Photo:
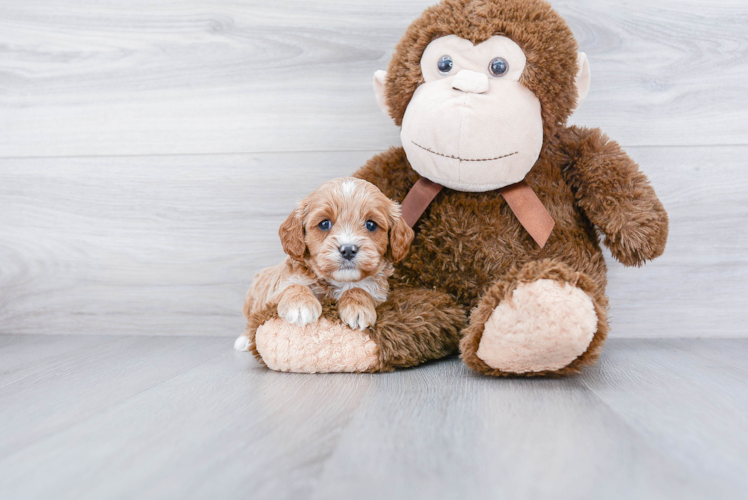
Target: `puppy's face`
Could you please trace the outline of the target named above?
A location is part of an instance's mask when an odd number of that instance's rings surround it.
[[[282,225],[279,232],[285,252],[293,258],[305,261],[320,276],[337,281],[349,282],[358,281],[383,270],[388,260],[398,262],[406,256],[414,233],[401,218],[399,205],[389,199],[375,186],[363,180],[353,178],[335,179],[324,184],[300,203],[295,210]]]

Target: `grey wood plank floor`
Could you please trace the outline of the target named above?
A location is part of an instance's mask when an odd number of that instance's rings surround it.
[[[0,335],[0,499],[256,498],[375,499],[409,498],[612,499],[739,499],[748,492],[748,371],[743,364],[748,352],[748,339],[611,339],[599,365],[576,377],[554,380],[492,379],[471,374],[456,358],[390,374],[297,375],[273,372],[260,367],[249,354],[231,351],[230,339],[207,337],[149,337]]]

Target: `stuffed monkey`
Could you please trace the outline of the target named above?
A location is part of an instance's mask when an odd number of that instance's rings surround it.
[[[567,119],[583,100],[590,86],[590,67],[564,20],[543,0],[446,0],[427,9],[407,30],[397,47],[387,72],[377,71],[373,80],[378,104],[401,128],[402,147],[394,147],[368,161],[355,175],[378,186],[386,195],[402,204],[403,215],[416,231],[410,254],[395,270],[388,301],[379,307],[377,324],[364,331],[352,331],[340,323],[333,304],[326,304],[320,322],[300,328],[283,323],[272,308],[248,318],[249,349],[270,368],[286,371],[383,371],[412,366],[458,352],[466,366],[488,376],[537,376],[574,374],[597,359],[607,334],[606,268],[599,239],[624,266],[639,266],[663,253],[668,233],[668,216],[645,176],[619,146],[598,130],[566,125]]]

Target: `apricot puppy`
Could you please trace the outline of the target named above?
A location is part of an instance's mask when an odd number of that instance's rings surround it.
[[[280,228],[279,233],[284,251],[289,257],[279,265],[266,269],[257,274],[247,294],[244,306],[244,314],[247,319],[254,313],[276,302],[279,316],[289,323],[304,326],[317,321],[322,311],[320,299],[329,298],[337,300],[342,321],[354,329],[364,329],[376,323],[376,306],[385,301],[388,293],[388,278],[393,274],[393,264],[401,260],[407,255],[414,232],[402,219],[399,204],[389,199],[374,184],[355,178],[341,178],[325,183],[299,203]],[[247,350],[250,340],[243,334],[235,343],[236,350]]]

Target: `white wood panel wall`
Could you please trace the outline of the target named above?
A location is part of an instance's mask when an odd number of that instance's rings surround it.
[[[283,257],[275,231],[296,200],[325,180],[352,172],[373,154],[399,143],[397,128],[377,110],[370,86],[373,71],[385,68],[393,48],[406,26],[431,2],[417,0],[337,1],[115,0],[105,3],[83,0],[0,0],[0,333],[49,333],[173,335],[236,335],[241,329],[240,303],[253,273]],[[640,269],[628,269],[610,260],[613,337],[745,336],[748,319],[748,85],[748,6],[744,0],[673,0],[661,1],[565,0],[552,3],[568,19],[592,65],[594,86],[572,122],[601,128],[624,145],[649,176],[671,215],[671,234],[666,256]]]

